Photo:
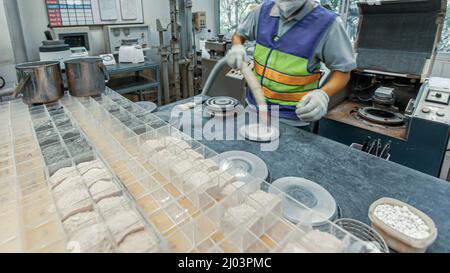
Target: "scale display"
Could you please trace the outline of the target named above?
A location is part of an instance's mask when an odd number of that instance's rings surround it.
[[[50,27],[82,26],[93,25],[127,24],[132,23],[143,23],[143,13],[142,0],[46,0],[46,4]]]

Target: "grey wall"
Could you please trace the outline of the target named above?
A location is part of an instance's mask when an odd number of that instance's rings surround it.
[[[0,44],[0,76],[4,77],[9,85],[12,85],[15,80],[14,65],[15,60],[10,36],[5,12],[4,0],[0,0],[0,31],[1,35]]]
[[[0,0],[0,33],[2,33],[2,35],[0,41],[0,64],[10,63],[14,62],[14,55],[12,49],[11,41],[6,17],[4,4],[4,0]]]

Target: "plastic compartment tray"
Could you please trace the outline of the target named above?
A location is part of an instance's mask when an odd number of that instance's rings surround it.
[[[119,197],[122,205],[131,211],[130,219],[135,219],[124,229],[133,231],[143,240],[154,241],[151,246],[136,250],[146,252],[284,252],[299,250],[289,243],[300,242],[312,252],[321,251],[314,239],[307,236],[313,229],[307,225],[307,219],[294,226],[282,217],[283,203],[261,204],[249,194],[270,187],[266,182],[257,180],[230,193],[230,185],[236,180],[230,174],[231,170],[220,170],[217,161],[217,153],[112,91],[108,90],[99,98],[74,98],[66,95],[59,103],[43,106],[27,107],[19,101],[3,103],[0,109],[0,154],[4,156],[0,162],[1,194],[5,196],[3,189],[10,193],[0,205],[0,217],[7,225],[1,226],[0,251],[43,252],[60,252],[81,250],[85,252],[131,252],[129,245],[125,248],[124,234],[113,227],[108,219],[117,213],[103,210],[99,203],[102,195]],[[95,215],[77,223],[82,227],[95,227],[101,240],[76,246],[67,243],[83,236],[62,221],[71,216],[59,203],[61,191],[52,184],[51,176],[62,168],[72,168],[74,177],[82,174],[78,164],[96,159],[103,164],[116,190],[112,192],[92,191],[85,177],[75,188],[86,193],[86,199],[72,205]],[[330,234],[342,244],[335,252],[358,251],[351,247],[358,239],[330,223],[321,228],[321,234]],[[256,211],[241,220],[229,215],[227,220],[223,219],[230,209],[247,203],[254,205]],[[54,155],[60,153],[62,157],[56,161]],[[71,145],[79,143],[80,150]],[[276,198],[284,197],[280,191]],[[199,179],[207,184],[196,183]],[[316,213],[311,210],[311,217]]]
[[[192,244],[190,249],[171,245],[177,235],[188,237],[183,230],[195,226],[196,222],[220,210],[224,200],[219,191],[221,185],[228,184],[233,181],[225,172],[214,171],[214,158],[217,154],[169,125],[154,128],[148,123],[146,133],[138,134],[128,127],[127,123],[116,117],[120,115],[140,119],[142,114],[134,105],[112,92],[108,92],[101,98],[82,100],[71,98],[66,98],[63,103],[72,106],[71,112],[82,113],[77,120],[89,121],[82,125],[92,129],[99,125],[102,135],[111,137],[113,142],[128,153],[129,159],[135,159],[136,166],[132,167],[128,164],[121,164],[119,159],[112,163],[119,173],[119,178],[128,187],[143,210],[149,215],[149,219],[163,236],[167,238],[170,251],[202,251],[213,252],[218,251],[227,252],[233,250],[238,252],[247,251],[263,251],[272,252],[283,251],[283,239],[277,230],[272,231],[271,235],[261,234],[255,231],[245,232],[246,236],[242,236],[241,232],[249,227],[233,229],[213,236],[216,240],[203,238],[202,245]],[[186,186],[186,178],[197,171],[201,172],[209,169],[211,174],[210,178],[214,186],[205,191],[199,186]],[[270,212],[268,219],[273,219],[274,226],[279,226],[281,230],[290,226],[293,231],[285,236],[307,232],[312,227],[305,227],[295,226],[283,219],[280,213]],[[322,229],[329,227],[328,233],[334,232],[347,246],[359,240],[331,223],[327,226],[323,226]],[[156,157],[143,146],[148,141],[152,143],[161,142],[157,150],[164,151],[170,160],[170,165],[164,157],[164,153]],[[144,170],[150,176],[144,175],[146,182],[137,183],[133,182],[140,179],[133,174],[140,173]],[[147,120],[163,122],[155,116],[147,114],[145,120],[141,119],[143,124]],[[191,162],[192,164],[188,171],[183,172],[183,162]],[[349,247],[344,247],[339,251],[347,251]],[[175,143],[166,139],[178,139]],[[223,249],[219,243],[229,247]],[[136,150],[136,145],[142,148]],[[252,244],[245,245],[248,241]],[[179,162],[180,168],[176,168]]]

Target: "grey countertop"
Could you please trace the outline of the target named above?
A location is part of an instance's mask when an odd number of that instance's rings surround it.
[[[369,208],[372,203],[382,197],[391,197],[407,203],[428,214],[434,221],[439,231],[439,235],[435,243],[429,248],[429,252],[450,252],[450,183],[438,179],[403,166],[374,157],[333,141],[281,123],[280,128],[281,134],[279,148],[272,152],[263,152],[259,143],[239,140],[215,141],[200,141],[218,153],[235,150],[240,150],[252,153],[263,159],[268,165],[272,179],[276,179],[289,176],[302,177],[316,182],[328,190],[335,198],[342,210],[342,217],[356,219],[369,224],[368,213]],[[160,112],[169,111],[175,104],[160,108]]]

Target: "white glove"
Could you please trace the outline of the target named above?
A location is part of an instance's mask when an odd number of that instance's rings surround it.
[[[328,107],[330,99],[328,95],[322,90],[317,90],[313,91],[304,97],[297,106],[296,114],[301,121],[308,122],[313,122],[318,121],[326,115],[328,111]]]
[[[233,69],[237,69],[239,70],[241,69],[243,64],[246,60],[247,55],[246,52],[245,47],[242,45],[238,44],[233,46],[226,56],[228,65]]]

